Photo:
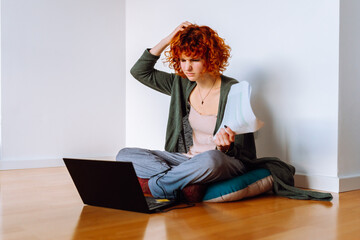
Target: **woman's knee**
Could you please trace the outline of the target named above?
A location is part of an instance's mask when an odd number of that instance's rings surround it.
[[[123,156],[127,155],[130,150],[131,152],[131,148],[125,148],[121,149],[117,154],[116,157],[116,161],[122,161],[124,160]]]
[[[202,160],[206,165],[207,169],[212,171],[214,173],[225,173],[229,174],[229,176],[235,175],[246,172],[246,168],[243,163],[233,157],[228,156],[222,152],[217,150],[210,150],[212,151],[207,151],[204,155]]]
[[[120,150],[116,156],[116,161],[130,161],[130,159],[135,158],[133,157],[143,152],[148,150],[145,149],[137,148],[131,148],[127,147]]]
[[[211,170],[215,170],[221,168],[221,167],[223,164],[221,153],[222,155],[223,153],[217,150],[211,150],[203,153],[199,157],[199,161],[204,168]]]

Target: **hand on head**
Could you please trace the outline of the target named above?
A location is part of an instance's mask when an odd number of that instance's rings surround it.
[[[155,46],[150,50],[150,53],[156,56],[160,56],[163,51],[168,47],[173,37],[180,31],[182,31],[187,27],[193,24],[187,21],[182,23],[177,27],[175,29],[172,33],[163,39]]]
[[[172,38],[180,31],[182,31],[187,27],[193,24],[187,21],[184,22],[180,24],[180,25],[176,27],[174,31],[167,37],[168,43],[170,43]]]

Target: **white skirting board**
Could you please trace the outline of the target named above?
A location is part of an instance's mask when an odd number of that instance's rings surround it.
[[[45,160],[20,160],[8,161],[4,161],[0,160],[0,170],[6,170],[19,169],[38,168],[55,167],[64,166],[64,163],[62,159],[47,159]]]
[[[333,177],[325,176],[313,176],[301,174],[296,174],[294,178],[295,178],[295,187],[307,188],[316,190],[320,190],[334,192],[338,193],[343,192],[355,190],[360,190],[360,176]]]
[[[65,166],[64,162],[63,162],[62,158],[56,158],[58,159],[27,160],[0,160],[0,170],[24,169],[33,168],[39,168],[56,167]],[[115,156],[108,156],[104,155],[100,156],[85,156],[75,155],[77,156],[72,156],[70,157],[77,158],[99,160],[111,160],[115,161]]]

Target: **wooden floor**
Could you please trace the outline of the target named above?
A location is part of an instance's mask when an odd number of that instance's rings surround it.
[[[32,239],[124,239],[275,239],[346,239],[360,239],[360,191],[355,191],[338,194],[334,194],[334,201],[328,202],[294,200],[268,195],[232,203],[197,204],[195,207],[150,215],[83,205],[65,167],[54,168],[0,171],[1,194],[0,205],[0,239],[6,240],[15,239],[27,240]]]

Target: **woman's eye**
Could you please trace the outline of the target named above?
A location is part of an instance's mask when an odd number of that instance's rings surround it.
[[[191,61],[195,62],[199,62],[201,60],[199,59],[192,59]]]

